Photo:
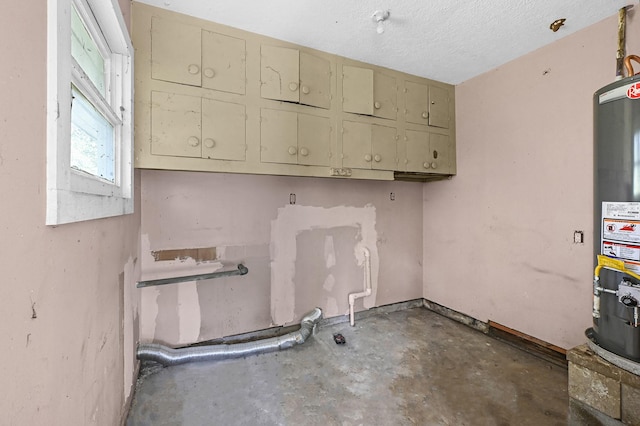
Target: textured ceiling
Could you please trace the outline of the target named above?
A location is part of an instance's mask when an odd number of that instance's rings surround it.
[[[638,12],[637,0],[358,0],[149,0],[138,0],[145,3],[343,56],[455,85],[613,15],[623,6],[631,4],[635,6],[631,13]],[[390,17],[384,24],[384,34],[378,34],[372,16],[376,10],[390,10]],[[555,33],[548,28],[558,18],[566,18],[565,24]],[[615,63],[615,46],[612,46],[612,62]],[[615,25],[611,30],[614,34],[618,31]]]

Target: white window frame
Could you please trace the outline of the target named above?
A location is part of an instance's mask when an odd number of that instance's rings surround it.
[[[133,213],[133,48],[117,0],[48,0],[47,46],[47,182],[46,225],[56,225]],[[74,5],[90,32],[100,31],[105,43],[97,39],[100,48],[111,52],[108,59],[110,72],[106,75],[107,99],[116,113],[110,120],[115,120],[116,149],[115,156],[115,183],[109,182],[70,167],[71,139],[71,85],[78,87],[92,103],[100,102],[99,98],[92,96],[91,84],[71,56],[71,9]]]

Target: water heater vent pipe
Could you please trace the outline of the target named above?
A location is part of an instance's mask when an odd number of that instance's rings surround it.
[[[351,293],[348,296],[349,305],[350,325],[353,326],[355,325],[354,312],[354,306],[356,298],[361,298],[369,296],[372,294],[371,283],[371,274],[370,257],[370,253],[367,248],[363,248],[364,256],[364,291],[361,292]]]

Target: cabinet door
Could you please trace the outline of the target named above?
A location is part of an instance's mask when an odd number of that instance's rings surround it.
[[[431,167],[434,172],[449,173],[451,168],[451,157],[452,159],[451,144],[449,143],[449,139],[448,135],[432,134],[430,136],[430,145]]]
[[[449,92],[442,88],[435,86],[429,86],[429,107],[428,124],[431,126],[443,128],[449,128]]]
[[[372,130],[370,124],[347,121],[344,121],[342,125],[342,139],[343,167],[365,169],[370,169],[372,160],[371,149],[372,151]]]
[[[300,103],[326,109],[330,109],[331,105],[331,65],[329,61],[319,57],[311,55],[305,52],[300,52]]]
[[[151,95],[151,153],[155,155],[161,155],[191,157],[201,157],[201,98],[154,91]]]
[[[395,120],[397,117],[397,84],[395,78],[381,73],[374,73],[374,94],[373,98],[374,104],[374,109],[373,116]]]
[[[245,64],[245,56],[246,48],[244,40],[220,34],[202,30],[202,87],[238,94],[245,94],[246,77]]]
[[[243,105],[236,104],[207,99],[202,99],[202,158],[244,161],[246,157],[245,108]]]
[[[307,114],[298,114],[298,164],[306,165],[325,166],[329,167],[331,155],[330,149],[331,141],[331,126],[328,118],[309,115]]]
[[[406,170],[409,172],[427,172],[430,168],[431,158],[429,146],[429,135],[427,132],[419,131],[407,130],[405,139],[406,143],[407,166]]]
[[[371,127],[371,154],[370,158],[372,159],[371,168],[381,170],[397,170],[397,132],[395,128],[373,124]]]
[[[365,68],[344,65],[342,71],[343,111],[353,113],[369,115],[374,115],[374,103],[373,99],[374,75],[373,70]]]
[[[199,27],[187,25],[169,20],[153,17],[151,32],[151,57],[152,78],[177,83],[196,86],[201,86],[201,31]]]
[[[297,122],[298,118],[296,113],[269,109],[261,109],[261,161],[274,163],[297,164],[297,139],[298,127]]]
[[[405,118],[407,122],[427,125],[428,123],[429,112],[428,95],[428,86],[423,84],[414,83],[414,82],[405,81]]]
[[[261,94],[262,98],[294,102],[299,102],[299,50],[293,49],[263,45],[261,47]]]

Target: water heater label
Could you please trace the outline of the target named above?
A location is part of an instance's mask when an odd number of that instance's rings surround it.
[[[601,250],[601,253],[607,256],[618,258],[628,261],[640,262],[640,203],[636,202],[602,202]]]
[[[612,101],[623,98],[636,99],[640,98],[640,82],[637,82],[626,85],[617,87],[613,89],[603,93],[599,95],[599,104],[603,104]]]

